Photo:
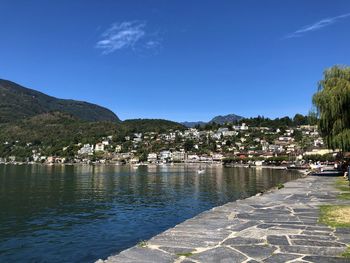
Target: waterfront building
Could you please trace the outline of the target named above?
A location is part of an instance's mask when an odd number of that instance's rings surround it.
[[[147,157],[147,161],[150,163],[156,163],[157,161],[157,154],[155,153],[149,153]]]
[[[104,152],[104,146],[106,146],[102,143],[97,143],[95,146],[95,151],[98,152]]]
[[[185,151],[176,151],[172,152],[172,161],[175,162],[184,162],[186,159],[186,155]]]
[[[171,152],[167,150],[164,150],[159,153],[159,157],[160,161],[165,162],[166,162],[170,161],[172,154]]]

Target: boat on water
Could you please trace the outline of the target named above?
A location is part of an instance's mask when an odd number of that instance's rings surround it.
[[[204,174],[205,170],[204,169],[200,169],[196,171],[198,172],[196,173],[200,174]]]
[[[139,163],[135,163],[134,165],[133,163],[131,167],[134,169],[138,169],[140,165]]]
[[[255,161],[255,166],[262,166],[264,162],[265,161]]]

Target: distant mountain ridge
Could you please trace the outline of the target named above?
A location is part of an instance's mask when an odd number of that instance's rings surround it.
[[[231,123],[238,121],[244,118],[244,117],[234,114],[230,114],[226,115],[220,115],[216,116],[213,118],[208,122],[199,121],[197,122],[184,122],[180,123],[187,127],[190,128],[194,127],[198,125],[203,126],[209,123],[214,123],[214,122],[218,124]]]
[[[240,120],[244,118],[235,114],[229,114],[227,115],[222,116],[220,115],[215,117],[209,122],[214,122],[220,124],[228,123],[232,123]]]
[[[207,124],[207,122],[199,121],[195,122],[181,122],[181,124],[188,128],[192,128],[198,125],[201,126],[203,126]]]
[[[0,79],[0,123],[6,123],[23,119],[50,112],[60,112],[68,114],[85,121],[113,121],[118,122],[120,121],[116,114],[110,110],[101,106],[87,102],[65,99],[59,99],[35,90],[26,88],[11,81]]]

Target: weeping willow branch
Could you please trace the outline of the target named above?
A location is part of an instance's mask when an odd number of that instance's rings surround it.
[[[318,90],[313,97],[313,103],[317,110],[319,120],[318,124],[322,135],[325,139],[329,147],[334,149],[339,148],[345,151],[350,151],[350,67],[342,66],[335,66],[324,71],[324,79],[319,82]]]

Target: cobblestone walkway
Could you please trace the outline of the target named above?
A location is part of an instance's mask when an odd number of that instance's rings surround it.
[[[335,178],[329,177],[315,177],[311,176],[286,183],[283,189],[262,195],[226,204],[212,209],[182,223],[150,239],[143,248],[136,246],[126,250],[115,256],[109,257],[105,262],[111,263],[152,262],[180,262],[184,263],[197,262],[271,262],[275,263],[282,262],[315,262],[319,263],[344,262],[350,262],[350,260],[338,257],[346,248],[346,244],[350,244],[350,229],[346,228],[336,230],[317,223],[320,205],[327,204],[342,204],[350,202],[336,199],[337,191],[334,187]]]

